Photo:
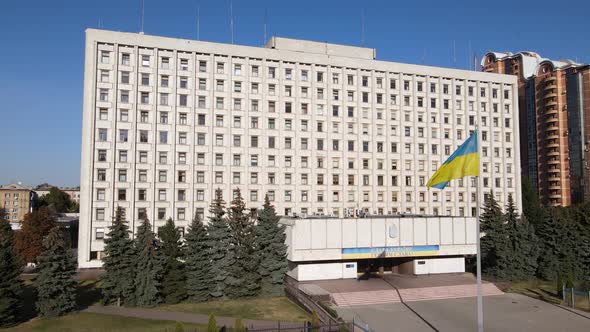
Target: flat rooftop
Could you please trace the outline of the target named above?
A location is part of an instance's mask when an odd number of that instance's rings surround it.
[[[371,48],[343,45],[330,43],[279,37],[270,38],[265,47],[273,49],[309,53],[358,58],[370,60],[376,59],[376,49]]]

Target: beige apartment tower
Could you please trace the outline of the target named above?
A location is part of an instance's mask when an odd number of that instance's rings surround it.
[[[520,163],[517,77],[512,76],[389,62],[375,60],[375,49],[273,37],[265,47],[242,46],[90,29],[86,31],[86,50],[81,175],[79,264],[82,268],[100,266],[104,239],[116,207],[123,207],[132,231],[136,229],[142,216],[147,216],[157,229],[170,217],[184,230],[195,213],[205,217],[215,189],[222,188],[225,201],[230,202],[238,187],[250,209],[260,208],[267,194],[281,216],[333,215],[343,218],[365,215],[388,215],[407,214],[453,216],[472,216],[476,212],[475,181],[471,179],[454,181],[443,191],[426,189],[425,184],[430,176],[479,125],[482,138],[482,195],[492,192],[502,205],[512,194],[520,209]]]
[[[586,64],[579,64],[569,60],[555,61],[543,58],[534,52],[506,53],[489,52],[482,60],[482,71],[514,75],[518,77],[520,120],[520,141],[522,176],[527,178],[538,191],[544,204],[551,206],[567,206],[590,199],[590,168],[587,162],[590,156],[590,152],[587,147],[590,141],[590,66]]]

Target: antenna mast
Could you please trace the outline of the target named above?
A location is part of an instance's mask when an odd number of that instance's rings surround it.
[[[230,0],[230,21],[231,39],[231,44],[234,44],[234,29],[233,12],[233,1]]]
[[[453,40],[453,66],[457,67],[457,49],[455,44],[455,40]]]
[[[146,0],[142,0],[141,5],[141,21],[140,34],[144,34],[144,1]]]
[[[472,50],[471,49],[471,42],[469,39],[468,44],[468,49],[467,66],[467,70],[469,70],[469,60],[471,57]]]
[[[200,40],[200,1],[197,6],[197,36],[197,40]]]
[[[361,46],[364,46],[365,44],[365,9],[363,8],[361,12]]]
[[[264,46],[267,40],[267,8],[265,8],[264,19],[263,25],[264,29],[263,42],[263,44]]]

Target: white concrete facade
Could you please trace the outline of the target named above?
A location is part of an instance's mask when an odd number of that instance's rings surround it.
[[[348,278],[355,278],[357,274],[357,264],[360,260],[388,258],[415,258],[403,261],[403,272],[413,274],[427,274],[465,272],[465,255],[476,255],[476,219],[472,217],[407,217],[375,216],[367,218],[321,218],[299,219],[286,218],[281,221],[286,227],[286,242],[289,248],[287,257],[290,262],[289,275],[299,281]]]
[[[279,214],[316,214],[350,216],[361,210],[374,215],[404,213],[465,216],[472,215],[475,209],[475,188],[471,180],[455,181],[444,191],[427,190],[425,184],[429,177],[468,136],[478,121],[482,132],[482,183],[486,192],[493,190],[501,205],[511,193],[520,209],[520,180],[517,88],[514,76],[378,61],[373,49],[279,38],[273,38],[266,47],[252,47],[89,29],[86,33],[83,130],[82,135],[79,267],[98,267],[103,246],[102,236],[108,230],[115,207],[122,206],[133,230],[137,227],[140,214],[145,213],[158,228],[171,216],[180,227],[186,226],[194,213],[206,215],[215,188],[223,189],[225,200],[230,202],[234,188],[240,188],[249,208],[260,208],[265,194],[269,194]]]

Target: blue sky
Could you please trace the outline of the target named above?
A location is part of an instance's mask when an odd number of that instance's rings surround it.
[[[264,12],[268,12],[268,36],[273,35],[356,45],[361,44],[361,11],[365,12],[365,46],[376,48],[378,59],[421,64],[466,68],[471,61],[468,56],[469,45],[480,56],[488,50],[506,51],[532,50],[551,58],[569,58],[583,62],[590,62],[590,44],[587,40],[590,1],[516,1],[508,2],[486,1],[328,1],[316,0],[276,1],[233,0],[235,44],[262,45]],[[0,183],[18,180],[31,185],[46,182],[58,185],[79,185],[80,137],[81,133],[84,29],[99,27],[121,31],[139,31],[141,0],[28,0],[24,1],[4,1],[0,7],[0,119]],[[196,38],[196,7],[201,6],[201,40],[230,42],[229,15],[229,0],[145,0],[145,33],[183,38]],[[452,57],[455,43],[456,62]]]

